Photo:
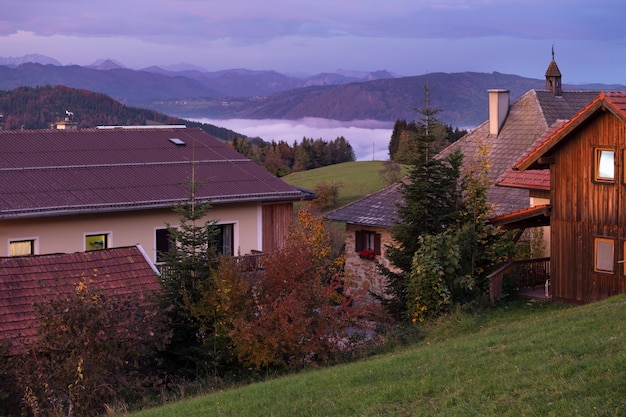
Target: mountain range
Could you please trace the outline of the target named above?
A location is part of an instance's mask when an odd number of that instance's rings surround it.
[[[105,59],[88,66],[61,65],[53,59],[42,55],[28,55],[15,58],[0,58],[0,90],[10,90],[23,86],[63,85],[105,94],[124,104],[158,111],[173,116],[184,118],[230,119],[235,118],[258,119],[296,119],[314,117],[344,121],[369,119],[392,122],[398,119],[413,120],[418,117],[415,109],[424,107],[425,92],[428,88],[429,106],[442,110],[438,115],[441,121],[456,127],[471,128],[487,119],[487,90],[495,88],[510,90],[512,101],[530,89],[545,89],[545,80],[526,78],[511,74],[466,72],[460,73],[435,73],[406,77],[398,76],[383,70],[374,72],[342,71],[305,76],[286,75],[278,72],[241,69],[231,69],[210,72],[193,66],[161,67],[155,66],[137,70],[126,68],[120,63]],[[601,84],[571,85],[564,83],[564,89],[591,90],[624,90],[625,86]],[[538,68],[538,75],[543,76],[544,68]]]

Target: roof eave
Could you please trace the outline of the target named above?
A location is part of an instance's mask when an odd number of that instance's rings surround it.
[[[184,203],[186,199],[175,199],[169,200],[143,202],[127,202],[123,203],[82,206],[50,207],[38,209],[33,209],[17,210],[4,213],[0,212],[0,219],[15,219],[49,217],[101,213],[108,213],[163,209],[167,209],[172,208],[175,204]],[[291,193],[277,194],[273,193],[230,196],[217,196],[212,198],[202,199],[198,199],[201,201],[209,201],[212,205],[225,204],[255,202],[298,201],[308,198],[303,192]]]

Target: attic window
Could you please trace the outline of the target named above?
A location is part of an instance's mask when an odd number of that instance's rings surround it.
[[[174,144],[178,147],[186,146],[186,143],[182,140],[178,138],[169,138],[169,141]]]
[[[595,151],[595,172],[594,179],[597,181],[611,182],[614,181],[615,163],[615,155],[614,150],[608,149],[597,148]]]

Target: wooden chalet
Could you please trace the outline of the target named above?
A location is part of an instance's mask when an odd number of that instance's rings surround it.
[[[524,213],[511,213],[494,218],[492,222],[510,227],[525,227],[529,224],[550,221],[550,289],[553,299],[574,303],[584,303],[596,301],[626,292],[626,212],[622,208],[626,207],[626,94],[602,92],[568,121],[558,121],[542,136],[514,166],[514,170],[521,173],[537,170],[548,170],[550,187],[550,206],[535,207]]]

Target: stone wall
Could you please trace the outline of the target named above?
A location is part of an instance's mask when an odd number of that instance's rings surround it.
[[[346,224],[346,231],[345,240],[346,262],[345,267],[347,272],[353,276],[354,280],[354,286],[360,289],[382,296],[386,285],[386,278],[380,274],[377,267],[377,262],[393,270],[389,261],[385,255],[385,248],[393,244],[393,240],[389,229],[377,227],[369,227]],[[355,235],[356,231],[368,231],[377,233],[381,235],[381,255],[377,255],[373,260],[360,258],[358,253],[355,250]]]

